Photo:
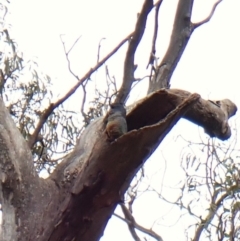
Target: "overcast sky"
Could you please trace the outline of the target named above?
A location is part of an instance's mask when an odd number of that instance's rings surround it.
[[[69,74],[59,34],[65,34],[64,38],[68,47],[81,35],[79,42],[71,55],[73,69],[80,77],[96,63],[98,43],[103,37],[101,53],[102,57],[106,54],[119,42],[132,31],[143,1],[137,0],[123,0],[119,1],[107,0],[94,0],[90,1],[76,0],[19,0],[11,2],[11,14],[8,20],[12,25],[12,33],[24,54],[24,58],[36,58],[42,70],[53,78],[56,88],[56,93],[64,93],[76,80]],[[239,65],[240,47],[240,16],[239,12],[240,6],[240,0],[224,0],[219,6],[210,22],[197,29],[192,36],[172,78],[171,86],[202,94],[203,98],[216,99],[231,98],[238,106],[240,102],[239,91],[240,69]],[[172,26],[177,0],[165,0],[160,11],[160,29],[158,39],[158,57],[162,58],[167,47]],[[175,175],[172,167],[176,166],[176,161],[169,156],[169,143],[176,153],[181,152],[181,147],[172,144],[174,135],[178,135],[186,125],[183,120],[174,129],[176,134],[169,135],[151,159],[154,169],[158,168],[164,170],[164,165],[159,165],[159,159],[163,152],[170,170],[170,177]],[[163,207],[157,206],[157,199],[151,196],[143,197],[146,207],[136,205],[136,216],[141,223],[149,226],[154,219],[164,214]],[[151,41],[153,23],[151,14],[148,23],[148,29],[141,45],[141,49],[137,53],[135,62],[139,65],[136,75],[140,77],[144,76],[146,72],[146,66],[150,50],[149,41]],[[118,220],[115,222],[111,222],[102,241],[113,240],[132,240],[127,230],[123,223]],[[193,19],[194,23],[206,17],[215,1],[206,0],[195,1]],[[126,46],[108,63],[111,73],[120,81],[122,74],[122,65]],[[185,240],[182,226],[178,225],[172,233],[173,227],[161,227],[156,231],[168,240]],[[132,97],[132,102],[146,92],[147,82],[143,82]],[[188,132],[184,133],[188,139],[193,137],[194,133],[198,134],[198,129],[195,125],[187,123]],[[174,224],[165,218],[167,226]],[[97,79],[98,85],[102,83]],[[125,233],[118,230],[125,230]]]

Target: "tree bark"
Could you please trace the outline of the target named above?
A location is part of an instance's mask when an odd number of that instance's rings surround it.
[[[117,204],[122,202],[124,194],[133,178],[139,169],[181,117],[186,118],[204,127],[216,136],[220,138],[229,136],[229,132],[222,127],[227,125],[227,118],[236,113],[236,107],[230,100],[215,103],[201,99],[199,95],[179,90],[159,90],[130,107],[127,117],[128,132],[113,142],[109,142],[105,132],[103,118],[98,119],[89,125],[79,139],[73,152],[59,164],[53,173],[45,180],[38,177],[33,165],[32,158],[29,148],[14,124],[1,99],[0,102],[0,140],[1,144],[0,155],[0,175],[1,187],[0,192],[3,214],[3,225],[1,235],[1,241],[16,241],[37,240],[42,241],[73,240],[90,241],[99,240],[102,235],[106,225]]]

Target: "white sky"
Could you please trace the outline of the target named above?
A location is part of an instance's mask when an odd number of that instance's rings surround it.
[[[76,81],[68,72],[67,65],[59,35],[65,34],[66,44],[70,47],[77,37],[82,36],[71,55],[73,68],[76,73],[80,77],[96,63],[98,44],[101,38],[107,38],[102,43],[101,56],[105,55],[119,42],[133,30],[137,15],[141,8],[143,0],[124,0],[120,1],[106,0],[94,0],[90,1],[74,0],[20,0],[11,2],[11,15],[8,20],[12,25],[12,33],[24,54],[24,58],[33,58],[37,56],[39,65],[43,71],[52,77],[56,85],[55,93],[63,93]],[[175,71],[171,82],[172,86],[201,94],[203,98],[218,99],[231,98],[238,106],[240,102],[239,93],[240,69],[239,65],[240,47],[240,35],[239,31],[240,17],[239,11],[240,7],[240,0],[224,0],[219,6],[210,22],[197,29],[192,36],[182,58]],[[182,146],[172,140],[180,133],[188,139],[198,138],[199,128],[183,120],[174,128],[174,132],[167,137],[159,148],[149,160],[148,171],[153,174],[153,170],[160,169],[159,176],[164,172],[163,154],[167,161],[167,170],[165,182],[174,184],[177,180],[172,177],[180,177],[178,159]],[[154,219],[162,216],[166,211],[163,203],[159,204],[158,198],[149,194],[144,196],[135,205],[137,221],[149,228]],[[174,12],[178,0],[165,0],[161,8],[158,54],[161,59],[167,46],[172,26]],[[148,24],[148,29],[136,57],[136,62],[139,66],[136,75],[140,77],[146,75],[146,65],[149,57],[151,36],[152,18],[151,14]],[[113,217],[101,241],[116,240],[132,240],[124,223]],[[166,227],[160,226],[155,231],[162,235],[165,241],[177,239],[184,240],[182,224],[171,227],[167,226],[173,224],[172,220],[164,217]],[[214,1],[206,0],[196,0],[194,7],[193,21],[198,22],[207,16]],[[116,76],[117,80],[121,80],[122,72],[122,64],[124,56],[125,47],[108,63],[111,74]],[[131,97],[132,102],[146,92],[146,83],[142,82]],[[96,77],[96,84],[101,87],[100,76]],[[188,131],[183,133],[186,127]],[[173,158],[172,152],[176,154]]]

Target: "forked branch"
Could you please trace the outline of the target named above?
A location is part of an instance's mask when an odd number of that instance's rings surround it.
[[[196,28],[209,21],[213,15],[215,10],[217,6],[222,0],[220,0],[214,4],[213,8],[209,16],[201,22],[194,24],[191,21],[192,12],[193,0],[179,0],[175,17],[170,43],[165,55],[162,60],[160,64],[156,67],[155,74],[150,80],[148,93],[153,92],[162,88],[170,88],[170,80],[173,73],[184,51],[193,32]]]
[[[124,69],[123,82],[120,90],[115,102],[118,103],[124,103],[131,89],[132,84],[134,81],[134,72],[136,68],[135,69],[134,62],[134,58],[136,50],[141,40],[144,33],[147,19],[148,15],[154,6],[152,0],[145,0],[143,7],[140,14],[139,14],[138,18],[133,35],[129,38],[129,44],[125,59],[124,65]]]

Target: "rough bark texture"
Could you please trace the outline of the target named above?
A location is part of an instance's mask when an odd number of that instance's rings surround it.
[[[160,90],[139,101],[136,105],[131,107],[127,116],[128,132],[113,142],[109,142],[105,132],[103,117],[95,121],[84,131],[73,152],[59,165],[51,176],[45,180],[38,178],[33,166],[31,154],[29,148],[15,126],[1,100],[0,103],[0,126],[1,130],[0,140],[1,144],[0,157],[0,174],[1,188],[0,193],[3,212],[3,228],[1,234],[1,240],[8,241],[24,241],[29,240],[50,241],[71,240],[92,241],[99,240],[111,215],[117,204],[121,202],[124,194],[135,174],[146,160],[154,151],[166,135],[182,116],[204,127],[209,133],[223,139],[229,138],[227,119],[236,112],[236,106],[228,100],[215,103],[201,99],[198,94],[191,94],[185,91],[177,90]]]

